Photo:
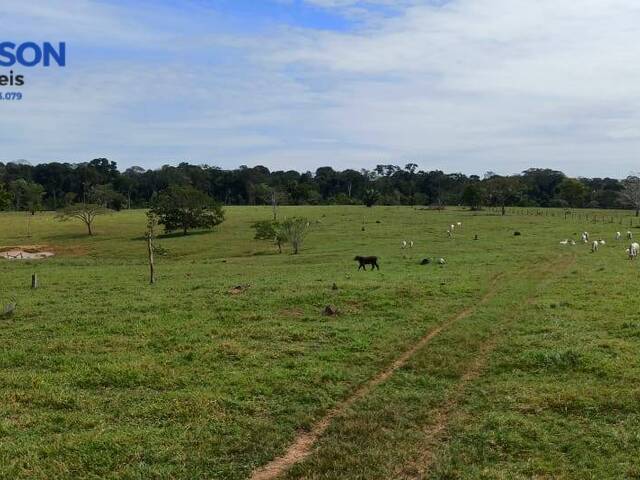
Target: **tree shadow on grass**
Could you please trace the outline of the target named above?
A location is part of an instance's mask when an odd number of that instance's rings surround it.
[[[209,234],[213,232],[213,230],[197,230],[195,231],[189,231],[186,235],[182,232],[174,232],[161,234],[156,236],[156,238],[162,240],[162,239],[183,238],[187,238],[193,236],[197,236]],[[146,236],[141,235],[131,239],[135,241],[146,240]]]
[[[45,238],[48,240],[78,240],[80,239],[85,240],[89,240],[101,237],[105,238],[109,238],[108,235],[93,232],[95,233],[93,235],[89,235],[85,231],[84,233],[80,232],[73,232],[71,233],[58,233],[53,235],[49,235]]]

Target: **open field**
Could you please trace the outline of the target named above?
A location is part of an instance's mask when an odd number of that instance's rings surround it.
[[[253,240],[252,221],[271,218],[268,207],[228,207],[226,221],[214,231],[159,239],[168,254],[157,259],[158,284],[148,286],[143,211],[123,212],[96,220],[96,237],[86,237],[82,224],[56,222],[50,213],[33,217],[28,238],[26,214],[0,214],[0,246],[47,245],[58,255],[42,261],[0,261],[0,303],[17,300],[17,313],[0,321],[0,478],[23,479],[93,478],[234,479],[256,478],[323,479],[478,478],[603,479],[640,478],[640,263],[626,260],[627,241],[614,242],[614,232],[628,230],[628,217],[620,224],[565,221],[561,216],[499,216],[491,212],[413,210],[408,207],[341,207],[281,207],[281,215],[306,215],[313,226],[300,255],[278,254],[271,244]],[[608,242],[594,255],[586,245],[560,246],[558,242],[584,230]],[[353,255],[379,255],[381,271],[358,272]],[[445,257],[447,265],[418,265],[424,257]],[[284,455],[293,444],[294,454],[265,471],[259,468]],[[447,239],[447,225],[461,220],[463,228]],[[321,313],[327,304],[336,305],[340,314],[328,317]],[[38,273],[41,288],[30,290],[30,276]],[[249,284],[243,294],[230,294],[230,287]],[[400,250],[402,239],[415,241],[414,249]]]

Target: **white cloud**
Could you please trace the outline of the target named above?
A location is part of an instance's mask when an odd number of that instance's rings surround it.
[[[640,58],[640,6],[624,0],[457,0],[442,4],[412,1],[305,0],[318,8],[331,9],[360,20],[350,32],[276,26],[267,33],[252,33],[249,28],[231,33],[215,11],[190,4],[181,10],[110,6],[85,0],[62,0],[66,8],[54,9],[42,1],[8,8],[10,35],[70,35],[77,47],[100,52],[94,60],[87,53],[70,59],[72,66],[63,72],[30,73],[26,99],[20,104],[2,104],[1,136],[4,160],[26,158],[35,162],[56,159],[78,161],[109,154],[123,165],[140,164],[151,166],[185,160],[232,166],[265,162],[269,167],[311,169],[324,164],[360,168],[381,163],[415,161],[423,167],[479,173],[486,171],[513,172],[532,166],[549,166],[571,174],[624,176],[634,169],[639,151]],[[393,6],[394,15],[380,14],[376,7]]]

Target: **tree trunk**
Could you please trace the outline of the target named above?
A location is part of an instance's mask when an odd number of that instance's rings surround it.
[[[505,205],[503,204],[501,207],[501,214],[503,217],[506,213]]]
[[[271,202],[272,200],[273,217],[274,223],[277,219],[277,209],[276,194],[275,189],[272,193],[272,197]]]
[[[640,216],[640,208],[636,208],[635,216],[637,217]]]
[[[150,273],[150,284],[155,284],[154,258],[154,251],[152,239],[151,235],[150,234],[147,238],[148,254]]]
[[[92,226],[91,222],[87,222],[88,233],[91,237],[93,235]]]

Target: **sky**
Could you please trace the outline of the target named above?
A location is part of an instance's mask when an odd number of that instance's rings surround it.
[[[13,68],[26,77],[23,101],[0,102],[0,162],[26,160],[33,164],[52,161],[77,163],[101,157],[116,161],[121,169],[135,165],[150,168],[183,162],[230,167],[261,165],[274,169],[312,170],[327,164],[337,169],[372,168],[377,164],[417,163],[421,169],[483,175],[487,170],[509,175],[533,167],[559,169],[572,176],[624,177],[640,168],[640,2],[625,0],[146,0],[32,0],[25,2],[2,0],[0,41],[67,42],[66,68]]]

